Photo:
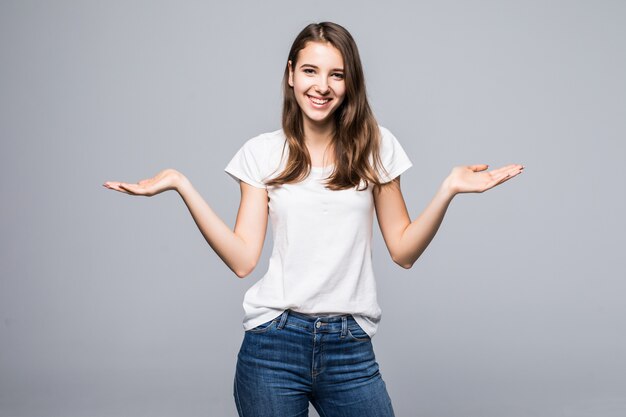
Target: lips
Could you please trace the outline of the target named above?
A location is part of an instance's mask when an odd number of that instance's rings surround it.
[[[323,106],[330,102],[333,99],[327,98],[320,98],[308,95],[306,96],[308,97],[310,102],[314,104],[316,106]]]

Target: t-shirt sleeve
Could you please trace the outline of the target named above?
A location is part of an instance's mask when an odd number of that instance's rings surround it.
[[[265,165],[266,157],[263,146],[258,137],[247,140],[244,144],[237,152],[225,168],[225,172],[238,182],[242,181],[258,188],[267,188],[263,182],[264,178]]]
[[[413,165],[400,143],[390,131],[381,126],[380,129],[381,135],[380,156],[382,164],[387,171],[387,173],[380,171],[380,179],[383,184],[391,181]]]

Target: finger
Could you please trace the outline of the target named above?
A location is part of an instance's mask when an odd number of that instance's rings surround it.
[[[145,196],[149,196],[153,195],[153,193],[150,188],[144,185],[140,185],[135,183],[121,183],[121,186],[130,192],[131,194],[136,195]]]
[[[522,165],[515,164],[511,164],[500,168],[495,169],[491,171],[490,172],[493,178],[498,177],[503,174],[507,174],[508,173],[512,175],[520,172],[524,169]]]
[[[128,192],[120,187],[119,185],[120,183],[118,182],[108,181],[103,184],[103,186],[105,186],[107,188],[128,194]]]
[[[483,171],[487,169],[489,166],[486,164],[479,164],[477,165],[472,165],[468,166],[468,168],[475,172]]]
[[[492,176],[499,176],[506,173],[511,170],[512,166],[508,165],[506,166],[500,167],[492,170],[491,172]]]
[[[509,180],[514,177],[510,175],[508,175],[506,176],[500,180],[495,184],[494,183],[494,187],[500,185]]]
[[[128,193],[133,194],[141,194],[141,189],[137,184],[125,183],[119,183],[119,187],[123,190],[126,190]]]
[[[512,177],[522,173],[523,171],[523,166],[519,165],[513,165],[512,167],[505,171],[508,174]]]
[[[519,164],[509,164],[493,170],[493,172],[502,171],[516,171],[524,168],[524,166]]]
[[[505,173],[501,175],[496,179],[492,181],[493,185],[492,184],[490,188],[494,187],[503,183],[507,181],[520,174],[522,172],[521,170],[516,172],[511,172]]]

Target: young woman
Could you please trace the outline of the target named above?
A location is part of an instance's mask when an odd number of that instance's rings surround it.
[[[433,238],[453,197],[460,193],[483,192],[521,173],[524,166],[515,164],[488,171],[486,164],[454,167],[422,214],[411,222],[400,189],[400,174],[413,165],[395,137],[386,129],[377,124],[367,101],[363,72],[356,44],[350,34],[336,23],[309,24],[294,40],[285,66],[282,129],[255,137],[245,142],[224,170],[240,183],[241,199],[234,232],[215,214],[184,175],[170,168],[160,172],[154,177],[135,184],[109,181],[104,186],[127,194],[149,196],[175,189],[181,196],[208,244],[240,279],[254,270],[261,253],[269,217],[272,223],[274,246],[267,273],[248,290],[244,298],[244,338],[239,352],[234,381],[234,397],[240,417],[307,416],[310,401],[322,417],[345,416],[394,416],[393,409],[370,342],[381,318],[371,260],[372,223],[374,210],[392,260],[404,268],[411,268]]]

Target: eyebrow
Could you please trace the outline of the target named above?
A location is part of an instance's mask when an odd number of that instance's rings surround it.
[[[315,65],[311,64],[304,64],[300,65],[300,68],[306,67],[310,67],[315,69],[319,69],[319,67]],[[342,72],[344,71],[343,68],[335,68],[330,71],[337,71]]]

